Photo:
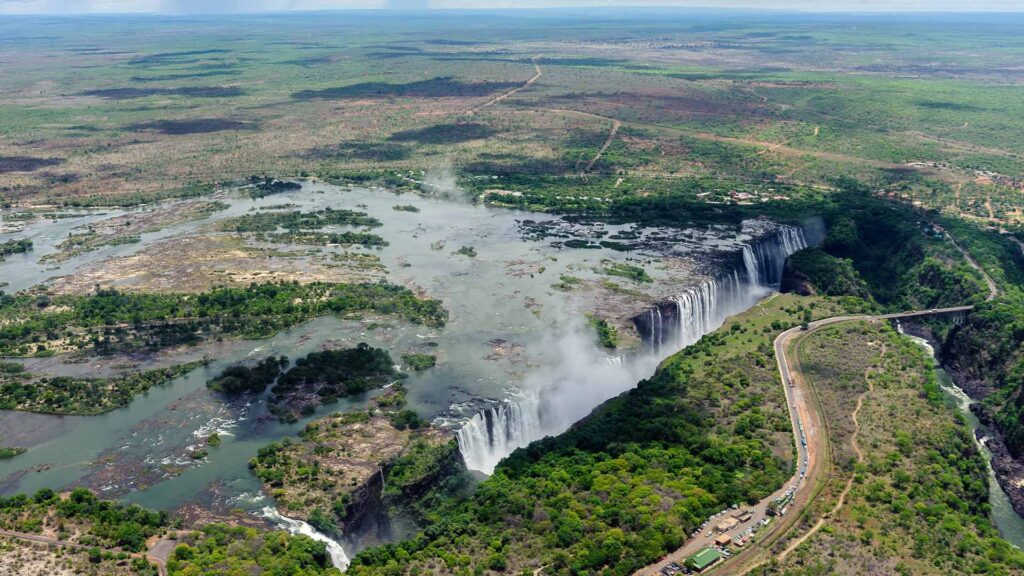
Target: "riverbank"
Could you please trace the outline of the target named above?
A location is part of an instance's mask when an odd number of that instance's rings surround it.
[[[925,349],[934,361],[939,383],[957,405],[971,429],[972,434],[985,459],[990,476],[989,489],[994,521],[1004,537],[1020,548],[1024,548],[1024,465],[1012,457],[1002,436],[987,409],[975,399],[981,390],[961,374],[944,365],[936,351],[939,347],[932,334],[927,328],[912,323],[904,326],[905,333]]]

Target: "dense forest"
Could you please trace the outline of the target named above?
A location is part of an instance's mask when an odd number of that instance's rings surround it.
[[[327,209],[310,212],[293,211],[281,212],[259,212],[226,219],[219,223],[219,228],[226,231],[239,232],[272,232],[280,228],[291,231],[306,230],[317,230],[326,226],[349,225],[354,226],[377,227],[382,224],[379,220],[368,215],[364,212],[341,209],[325,208]]]
[[[79,487],[63,498],[47,488],[30,496],[22,494],[0,499],[0,529],[32,534],[51,534],[62,540],[89,547],[86,552],[92,572],[102,574],[116,563],[131,563],[135,574],[157,574],[143,558],[131,559],[127,553],[145,552],[149,538],[176,538],[178,544],[167,564],[168,574],[174,576],[195,576],[215,574],[276,574],[298,576],[323,576],[340,574],[332,565],[324,544],[303,536],[293,536],[283,532],[210,524],[195,530],[180,530],[165,512],[153,512],[137,506],[102,500],[87,490]]]
[[[0,363],[0,410],[21,410],[42,413],[76,415],[95,415],[128,405],[137,395],[155,386],[164,385],[200,366],[202,362],[193,362],[160,369],[130,373],[124,376],[107,378],[68,377],[64,376],[36,378],[19,364],[11,363]]]
[[[256,283],[243,288],[221,287],[201,294],[161,293],[132,293],[103,288],[88,296],[54,295],[24,291],[13,296],[0,296],[0,356],[48,355],[56,352],[91,348],[102,355],[134,350],[153,350],[180,344],[190,344],[215,336],[262,338],[320,315],[371,312],[398,315],[410,321],[431,326],[441,326],[447,321],[447,312],[438,301],[421,299],[405,288],[383,283],[353,284],[306,283]]]
[[[354,348],[314,352],[296,361],[294,366],[283,373],[271,389],[273,395],[269,401],[271,410],[283,420],[294,421],[297,417],[296,413],[309,414],[320,404],[331,404],[341,398],[362,393],[405,377],[402,373],[396,371],[392,359],[386,350],[372,347],[365,343],[360,343]]]
[[[25,238],[21,239],[11,239],[0,243],[0,261],[3,261],[5,255],[9,255],[13,254],[26,252],[32,249],[33,243],[31,239]]]
[[[667,360],[653,377],[596,409],[593,414],[562,435],[536,442],[508,457],[468,500],[440,500],[430,515],[433,523],[407,542],[370,549],[356,557],[350,570],[354,575],[415,573],[431,569],[467,575],[486,570],[519,572],[543,567],[546,574],[590,573],[627,574],[676,548],[708,516],[732,505],[758,501],[779,487],[792,470],[789,424],[769,344],[779,330],[800,323],[806,308],[793,297],[783,297],[765,306],[766,314],[744,318]],[[830,314],[830,306],[818,301],[813,314]]]
[[[269,399],[270,410],[283,420],[295,421],[299,413],[308,414],[313,412],[318,405],[336,402],[340,398],[365,392],[407,376],[395,370],[392,359],[386,350],[371,347],[363,342],[352,348],[314,352],[296,360],[294,366],[289,367],[288,357],[267,357],[250,366],[240,364],[228,367],[219,375],[206,383],[210,389],[230,395],[245,393],[260,394],[272,385],[272,395]]]

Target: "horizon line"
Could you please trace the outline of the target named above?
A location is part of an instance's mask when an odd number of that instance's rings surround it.
[[[822,9],[787,7],[708,6],[677,6],[662,4],[622,5],[597,4],[593,5],[553,6],[459,7],[425,8],[395,8],[383,6],[339,7],[311,9],[261,10],[244,11],[178,12],[155,10],[66,12],[62,13],[44,12],[0,12],[0,17],[39,16],[52,17],[113,16],[180,17],[219,16],[288,15],[358,12],[405,14],[489,12],[518,12],[618,10],[644,10],[729,12],[738,13],[747,12],[804,15],[865,15],[910,14],[929,15],[956,14],[997,15],[1024,13],[1024,5],[1017,9],[974,9],[969,7],[940,9],[897,8],[872,10],[835,8]]]

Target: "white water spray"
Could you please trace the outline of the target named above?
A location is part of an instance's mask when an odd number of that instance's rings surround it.
[[[653,373],[668,347],[673,352],[696,342],[702,337],[720,327],[728,317],[748,309],[769,291],[779,287],[785,258],[808,245],[800,228],[784,226],[772,235],[741,247],[743,267],[688,289],[667,301],[651,308],[639,319],[638,329],[648,346],[648,351],[626,361],[622,358],[610,359],[599,352],[581,328],[556,337],[547,349],[558,350],[559,361],[531,376],[517,393],[506,400],[476,414],[456,433],[459,447],[468,468],[491,474],[498,462],[516,449],[549,435],[559,434],[587,415],[599,404],[635,386],[637,382]]]
[[[350,563],[350,559],[340,544],[318,531],[306,522],[281,515],[274,507],[264,507],[262,511],[262,515],[290,533],[297,535],[304,535],[325,544],[333,565],[340,570],[345,571]]]

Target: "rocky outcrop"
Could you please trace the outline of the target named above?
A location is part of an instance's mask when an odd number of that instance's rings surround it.
[[[979,440],[983,442],[992,454],[991,464],[999,484],[1002,489],[1007,495],[1014,509],[1018,515],[1024,516],[1024,464],[1012,456],[988,409],[980,404],[976,403],[971,405],[971,410],[988,431],[987,435],[983,436],[979,434]]]
[[[440,485],[450,488],[466,473],[451,431],[435,428],[404,409],[404,391],[397,384],[386,394],[374,400],[374,408],[361,412],[332,414],[309,423],[296,441],[288,439],[262,448],[249,465],[263,483],[264,491],[274,498],[282,514],[304,521],[323,533],[352,542],[367,539],[370,544],[390,541],[407,534],[423,516],[417,508],[418,501]]]
[[[795,269],[792,263],[792,259],[788,258],[783,268],[782,276],[779,291],[783,293],[794,293],[803,296],[812,296],[816,294],[813,286],[809,278],[801,272]]]

